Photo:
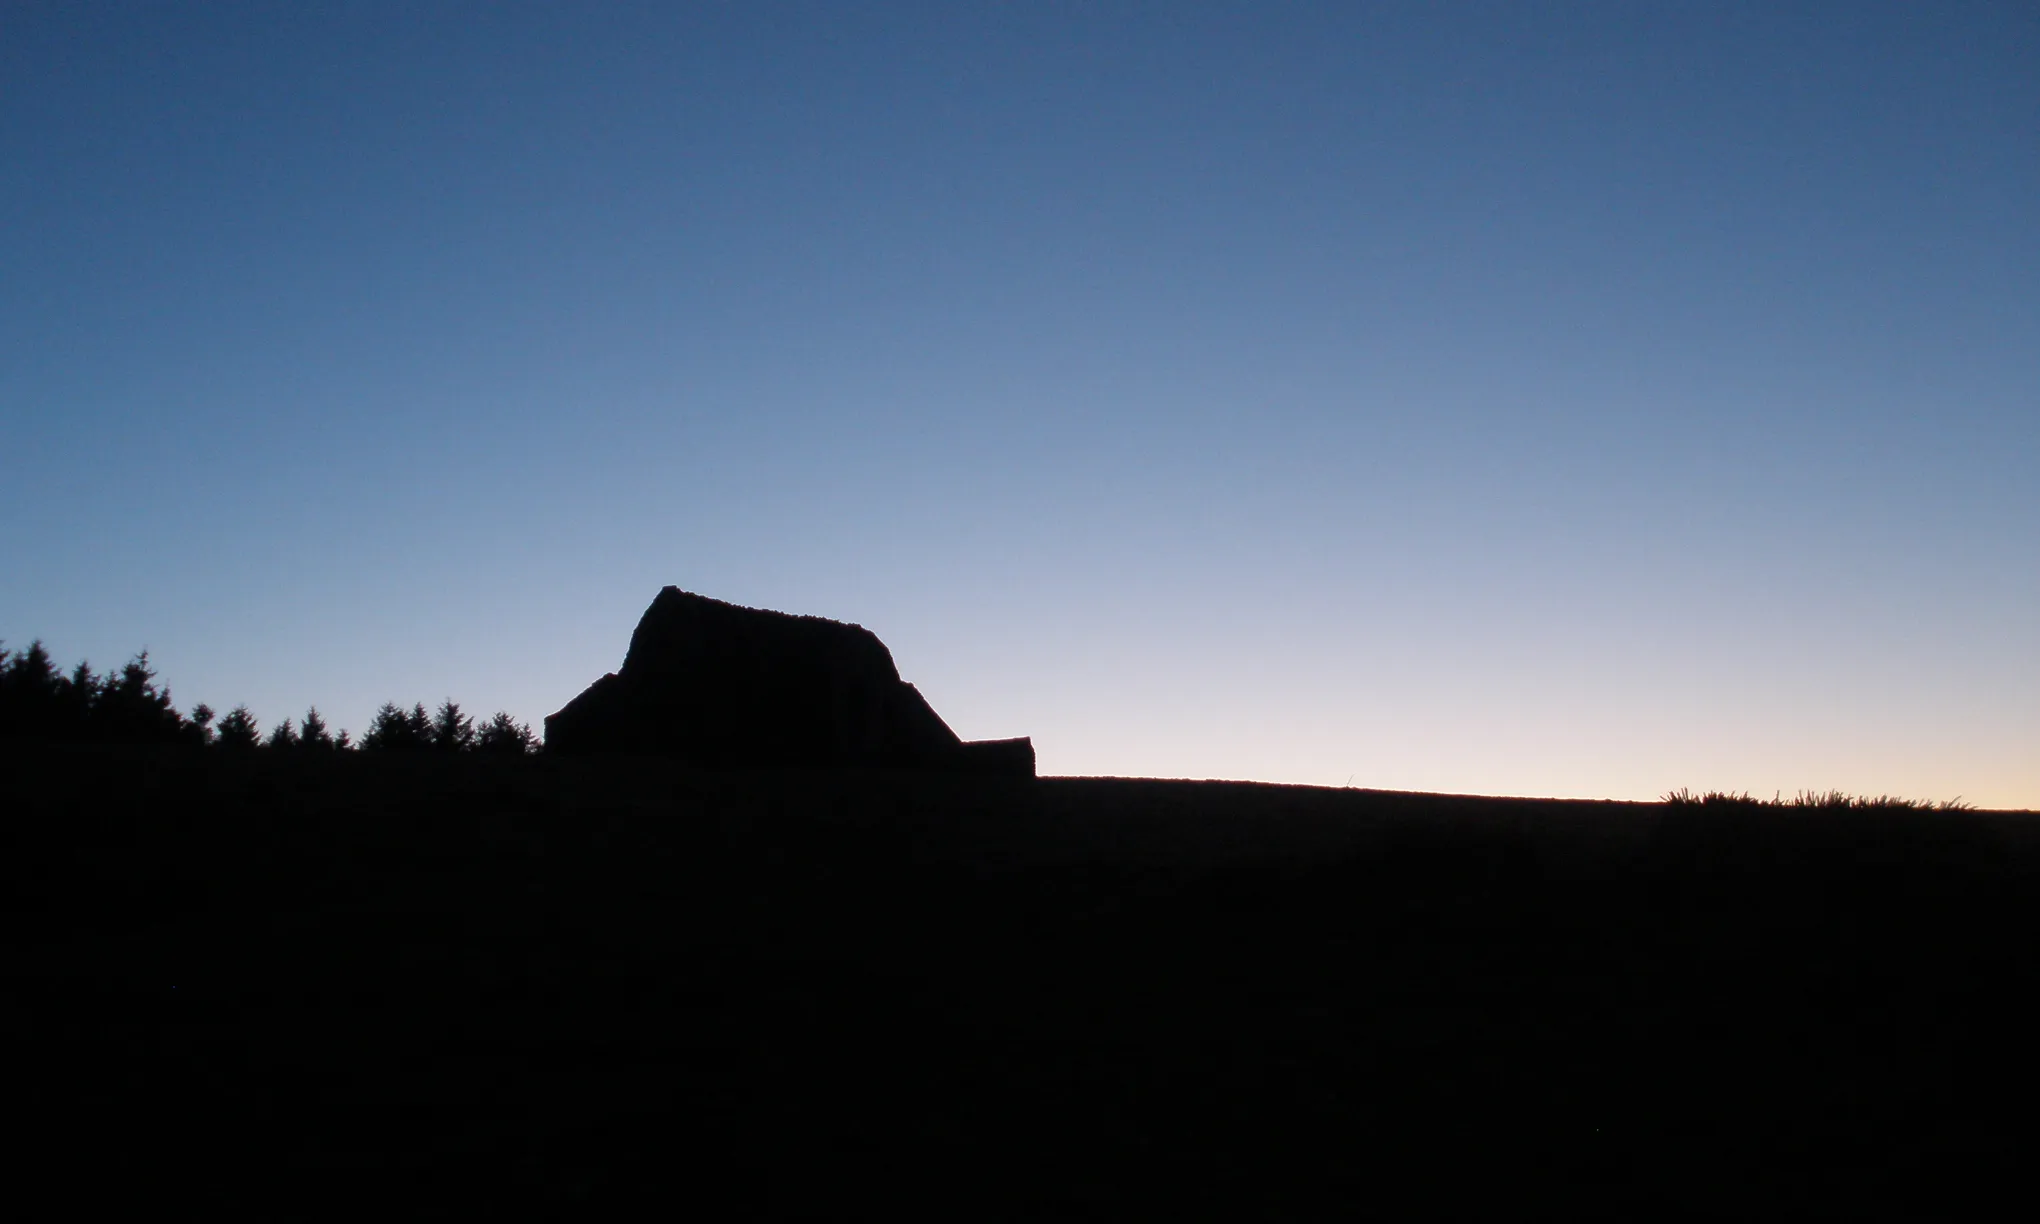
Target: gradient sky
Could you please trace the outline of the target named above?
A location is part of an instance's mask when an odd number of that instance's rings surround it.
[[[2040,5],[2002,4],[746,3],[722,4],[7,4],[0,34],[0,636],[106,667],[147,646],[180,705],[249,703],[266,724],[312,704],[357,733],[383,699],[507,709],[535,723],[620,660],[634,622],[661,586],[866,624],[961,735],[1033,735],[1043,773],[1218,777],[1459,792],[1651,799],[1670,789],[1841,790],[2040,807]]]

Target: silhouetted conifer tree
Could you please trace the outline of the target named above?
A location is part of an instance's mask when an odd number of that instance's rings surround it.
[[[214,741],[213,725],[216,715],[212,708],[203,702],[194,706],[187,720],[188,733],[199,745],[211,745]]]
[[[183,723],[173,706],[169,690],[156,687],[156,673],[150,664],[147,651],[143,650],[115,673],[101,681],[91,711],[93,739],[123,742],[168,742],[177,739]]]
[[[431,743],[434,748],[444,753],[461,753],[473,749],[476,734],[472,718],[462,712],[457,703],[448,697],[440,706],[431,724]]]
[[[63,681],[43,643],[39,639],[32,642],[28,650],[8,653],[0,670],[0,733],[25,736],[57,734]]]
[[[309,708],[307,714],[301,722],[298,738],[300,746],[307,751],[318,752],[330,752],[334,750],[335,743],[324,721],[315,706]]]
[[[385,702],[372,716],[363,738],[363,748],[378,749],[390,746],[389,741],[392,734],[402,726],[401,712],[393,703]]]
[[[0,646],[0,736],[30,736],[78,740],[180,743],[244,751],[260,747],[279,751],[327,753],[352,750],[469,752],[485,745],[492,751],[525,753],[537,750],[538,739],[528,727],[501,713],[482,728],[449,697],[434,715],[420,702],[407,709],[385,702],[359,743],[345,730],[334,732],[314,705],[295,723],[286,717],[265,736],[245,703],[220,716],[208,704],[196,704],[188,717],[176,711],[168,686],[160,686],[146,648],[116,672],[100,676],[83,660],[67,675],[58,670],[39,638],[22,651]]]
[[[361,742],[361,749],[368,751],[415,751],[427,748],[431,741],[431,721],[421,704],[406,712],[394,703],[386,702],[376,713]]]
[[[393,703],[385,702],[374,714],[362,740],[362,748],[367,751],[387,751],[399,748],[408,729],[401,710]]]
[[[83,738],[88,736],[91,719],[103,688],[103,681],[94,674],[87,661],[81,660],[66,679],[59,680],[56,696],[56,708],[49,722],[50,732],[66,738]]]
[[[16,652],[8,662],[7,675],[10,685],[27,691],[48,694],[56,692],[59,676],[51,657],[41,641],[37,638],[25,652]]]
[[[247,706],[239,705],[222,718],[219,724],[217,742],[220,747],[230,750],[251,750],[259,744],[259,725]]]
[[[509,713],[500,711],[479,728],[476,739],[476,751],[494,755],[527,755],[538,751],[538,738],[528,725],[518,722]]]

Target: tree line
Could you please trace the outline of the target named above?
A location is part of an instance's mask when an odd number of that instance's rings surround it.
[[[332,730],[314,705],[300,720],[282,719],[265,734],[246,704],[220,715],[202,702],[183,715],[174,707],[168,686],[160,686],[145,649],[118,670],[98,676],[84,660],[67,673],[59,669],[39,638],[25,650],[11,651],[0,642],[0,738],[30,738],[112,743],[180,744],[224,750],[317,754],[355,751],[509,755],[529,755],[540,751],[540,739],[528,725],[501,711],[480,723],[449,698],[432,713],[420,702],[406,709],[390,701],[379,708],[358,742],[347,730]]]

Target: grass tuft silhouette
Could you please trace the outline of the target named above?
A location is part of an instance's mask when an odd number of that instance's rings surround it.
[[[1790,799],[1782,799],[1775,794],[1772,800],[1760,800],[1745,792],[1710,791],[1696,795],[1687,787],[1662,795],[1662,802],[1675,807],[1692,807],[1746,809],[1754,808],[1829,811],[1967,811],[1975,809],[1960,798],[1944,801],[1918,800],[1889,795],[1871,797],[1850,795],[1840,790],[1822,792],[1803,790]]]

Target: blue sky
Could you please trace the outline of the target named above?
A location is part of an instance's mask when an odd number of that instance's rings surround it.
[[[16,5],[0,24],[0,631],[104,667],[147,645],[181,705],[249,703],[267,723],[312,704],[357,732],[380,701],[456,699],[537,721],[618,662],[636,618],[661,586],[867,624],[962,735],[1033,735],[1043,773],[1221,777],[1483,793],[1649,799],[1671,788],[1840,789],[2040,808],[2040,9],[2028,4],[1192,4]]]

